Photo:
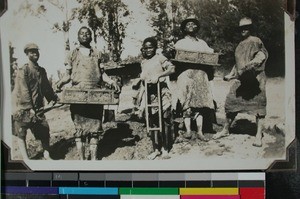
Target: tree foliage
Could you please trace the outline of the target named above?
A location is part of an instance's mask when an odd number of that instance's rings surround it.
[[[95,36],[94,38],[95,44],[97,41],[97,37],[103,37],[108,44],[108,49],[111,55],[115,56],[115,60],[119,60],[121,54],[123,50],[123,40],[125,37],[125,29],[128,23],[124,20],[130,13],[128,10],[126,5],[120,0],[77,0],[81,6],[73,13],[78,18],[80,22],[87,20],[89,26],[92,30]]]
[[[9,42],[9,57],[10,69],[11,91],[14,89],[15,82],[16,72],[18,68],[17,67],[17,59],[18,58],[14,57],[14,53],[15,47],[13,47],[11,42]]]
[[[49,23],[51,28],[53,32],[63,32],[64,36],[66,53],[70,50],[69,35],[69,31],[71,24],[71,22],[74,18],[68,16],[68,13],[67,0],[40,0],[37,2],[39,3],[26,0],[20,5],[18,12],[18,13],[22,13],[25,16],[35,16],[35,17],[43,19],[45,22]],[[51,21],[46,15],[47,12],[50,7],[54,8],[65,16],[61,21]]]
[[[169,43],[174,43],[183,36],[180,30],[180,23],[186,18],[192,16],[196,17],[200,22],[200,30],[197,36],[207,42],[216,52],[220,52],[220,62],[223,69],[229,69],[234,63],[234,51],[240,39],[240,34],[237,27],[240,19],[245,16],[252,18],[254,26],[254,34],[261,38],[268,50],[270,55],[267,65],[267,72],[272,75],[284,75],[284,53],[282,52],[284,48],[284,35],[283,0],[219,0],[187,0],[183,1],[177,0],[141,0],[153,14],[151,19],[153,28],[156,30],[156,36],[165,49]]]

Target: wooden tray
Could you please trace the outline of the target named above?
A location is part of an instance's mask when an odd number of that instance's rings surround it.
[[[173,59],[170,61],[183,63],[198,64],[210,66],[219,66],[218,62],[219,60],[219,54],[217,53],[212,53],[198,52],[181,50],[177,50],[176,52],[175,59]]]
[[[65,104],[99,104],[110,105],[114,105],[119,103],[119,94],[115,94],[115,90],[99,89],[85,89],[71,88],[67,88],[63,90],[62,95],[60,102],[60,103]]]

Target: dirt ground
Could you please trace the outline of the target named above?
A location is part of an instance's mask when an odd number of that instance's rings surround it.
[[[285,114],[284,109],[284,95],[280,94],[284,92],[284,78],[270,78],[267,82],[267,114],[263,131],[264,132],[263,143],[263,147],[253,147],[254,137],[256,131],[255,118],[248,115],[238,115],[232,127],[230,136],[216,140],[211,139],[214,134],[205,134],[205,136],[210,139],[208,142],[199,141],[194,135],[189,141],[180,136],[176,137],[172,148],[169,153],[168,159],[185,158],[189,159],[195,157],[199,158],[206,157],[243,158],[272,158],[281,157],[285,152],[285,136],[284,127]],[[120,96],[120,103],[116,114],[115,121],[104,123],[103,127],[105,131],[103,137],[99,143],[98,152],[98,160],[145,160],[152,151],[152,146],[151,141],[147,134],[144,123],[133,121],[128,121],[130,116],[128,113],[133,106],[132,101],[133,91],[130,84],[122,88],[122,92]],[[50,142],[51,146],[51,155],[54,160],[75,160],[79,159],[75,145],[75,141],[73,137],[74,127],[72,123],[68,106],[65,105],[61,107],[50,111],[46,115],[51,131],[51,138]],[[225,82],[219,78],[215,78],[214,83],[214,97],[218,107],[217,112],[217,120],[220,125],[214,125],[215,131],[220,131],[223,127],[225,119],[224,107],[224,103],[226,95],[232,82]],[[32,159],[42,159],[41,146],[40,142],[35,140],[29,130],[27,141],[29,148],[29,154]],[[13,159],[22,159],[22,158],[17,146],[16,137],[13,137]],[[162,159],[162,157],[157,157],[157,159]]]

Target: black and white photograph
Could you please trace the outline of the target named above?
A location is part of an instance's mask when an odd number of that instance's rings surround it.
[[[0,32],[2,84],[2,112],[3,124],[1,138],[9,148],[11,161],[22,160],[33,170],[174,170],[266,170],[276,161],[286,160],[288,148],[295,138],[295,103],[294,24],[284,9],[286,3],[281,0],[77,0],[8,0],[7,11],[0,17]]]

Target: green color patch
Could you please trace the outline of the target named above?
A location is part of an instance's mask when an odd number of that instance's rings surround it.
[[[119,188],[119,195],[179,195],[179,189],[177,188]]]

